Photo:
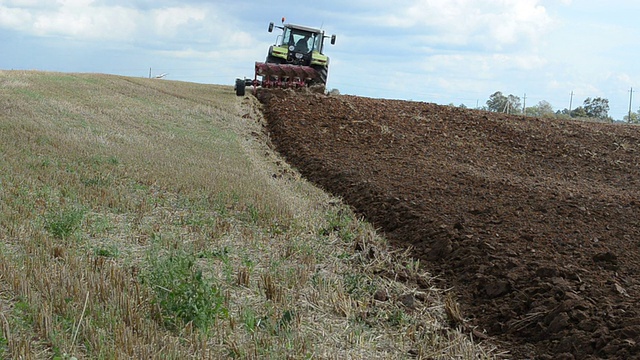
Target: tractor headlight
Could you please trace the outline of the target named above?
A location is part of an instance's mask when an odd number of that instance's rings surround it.
[[[292,45],[290,46],[289,47],[289,51],[293,52],[295,49],[296,48]]]
[[[296,53],[295,56],[297,59],[301,59],[303,58],[303,54],[301,53]]]

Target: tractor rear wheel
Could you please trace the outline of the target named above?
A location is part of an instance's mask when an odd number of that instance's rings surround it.
[[[328,68],[326,67],[321,67],[318,71],[320,75],[320,80],[321,78],[322,83],[326,85],[328,74]]]
[[[235,86],[235,91],[237,96],[244,96],[245,94],[245,90],[246,84],[244,79],[236,79]]]
[[[328,68],[325,66],[314,66],[313,68],[315,69],[318,74],[318,78],[314,79],[311,84],[312,86],[319,87],[323,87],[323,91],[326,85],[328,74]]]

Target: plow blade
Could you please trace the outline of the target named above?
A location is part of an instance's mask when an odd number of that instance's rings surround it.
[[[255,62],[255,74],[254,85],[259,85],[265,88],[292,88],[305,87],[311,82],[320,78],[320,74],[313,68],[308,66],[285,64]],[[261,83],[257,80],[258,76],[262,77]]]

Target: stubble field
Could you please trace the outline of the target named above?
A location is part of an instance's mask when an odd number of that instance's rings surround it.
[[[370,224],[362,221],[344,204],[306,181],[272,150],[256,98],[236,98],[231,87],[109,75],[0,70],[0,358],[15,359],[376,359],[437,358],[490,359],[500,355],[492,345],[479,345],[447,324],[447,310],[454,306],[419,265],[404,253],[391,250]]]

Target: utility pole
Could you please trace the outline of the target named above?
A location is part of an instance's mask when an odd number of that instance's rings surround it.
[[[633,90],[632,86],[629,92],[630,92],[629,109],[628,121],[630,124],[632,120],[631,116],[632,112],[632,100]]]
[[[508,100],[507,100],[503,109],[503,113],[509,114],[510,105],[510,101]]]
[[[569,113],[571,113],[572,107],[572,101],[574,93],[575,92],[571,91],[570,104],[569,109]]]
[[[524,93],[523,107],[523,111],[522,111],[524,116],[526,116],[526,93]]]

